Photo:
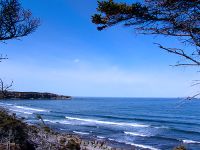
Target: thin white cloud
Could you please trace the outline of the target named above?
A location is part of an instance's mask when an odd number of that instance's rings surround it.
[[[80,61],[80,59],[76,58],[75,60],[74,58],[74,63],[79,63]]]
[[[190,85],[189,85],[192,78],[191,74],[186,73],[181,75],[177,72],[160,72],[136,71],[129,71],[121,69],[114,65],[109,66],[101,68],[96,68],[94,64],[83,68],[74,68],[70,67],[62,68],[57,68],[45,67],[37,65],[29,64],[20,64],[9,62],[10,63],[1,64],[2,71],[1,76],[10,80],[14,80],[15,84],[15,90],[32,91],[41,91],[54,92],[64,94],[79,96],[107,96],[138,97],[165,97],[182,96],[186,96]]]

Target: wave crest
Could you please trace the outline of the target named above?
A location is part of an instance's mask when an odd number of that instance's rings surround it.
[[[90,134],[86,132],[74,131],[72,132],[74,133],[84,135],[88,135]]]
[[[140,124],[136,123],[130,123],[120,122],[116,122],[104,121],[92,119],[86,119],[78,118],[70,117],[66,116],[65,118],[69,120],[81,121],[84,122],[96,124],[112,125],[121,126],[137,127],[149,127],[149,125]]]
[[[200,141],[187,140],[183,140],[182,139],[183,143],[190,144],[200,144]]]
[[[129,132],[123,132],[128,135],[135,136],[145,137],[149,137],[149,135],[146,135],[141,133]]]

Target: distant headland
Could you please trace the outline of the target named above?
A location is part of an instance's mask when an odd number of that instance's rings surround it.
[[[48,93],[44,92],[46,93],[36,92],[21,92],[11,91],[13,92],[0,93],[0,99],[21,99],[36,100],[42,99],[45,100],[49,99],[52,100],[69,100],[73,97],[69,96],[59,95],[58,94]]]

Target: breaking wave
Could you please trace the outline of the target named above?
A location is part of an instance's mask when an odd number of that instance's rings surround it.
[[[182,139],[183,143],[188,144],[200,144],[200,141],[187,140],[183,140]]]
[[[136,127],[140,128],[142,127],[146,128],[144,127],[149,127],[149,125],[140,124],[136,123],[132,123],[120,122],[116,122],[104,121],[92,119],[88,119],[78,118],[70,117],[66,116],[65,118],[69,120],[79,121],[85,123],[97,124],[110,125],[121,126]]]
[[[149,137],[149,135],[141,134],[143,133],[130,132],[124,132],[125,134],[133,136],[138,136],[145,137]]]

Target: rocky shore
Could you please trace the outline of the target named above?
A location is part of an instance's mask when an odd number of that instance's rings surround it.
[[[23,122],[23,118],[16,118],[16,114],[11,114],[4,109],[0,107],[0,150],[119,150],[119,149],[109,146],[103,141],[81,139],[78,135],[59,133],[52,130],[49,127],[45,126],[39,126],[29,125]]]
[[[79,136],[70,134],[62,134],[51,131],[45,131],[45,130],[33,127],[31,128],[36,128],[33,130],[34,129],[30,129],[32,130],[31,132],[29,132],[30,141],[34,141],[34,145],[36,145],[35,149],[38,150],[49,150],[47,149],[54,150],[114,150],[114,148],[112,148],[106,145],[106,143],[98,141],[89,141],[81,139]],[[32,132],[32,131],[34,131],[34,133]]]
[[[134,147],[126,149],[127,148],[116,148],[116,145],[111,145],[106,141],[102,141],[94,139],[86,139],[74,134],[60,133],[57,132],[51,129],[47,126],[46,126],[41,117],[41,125],[29,125],[24,122],[24,118],[17,118],[16,115],[9,112],[3,108],[0,107],[0,150],[134,150],[138,149]],[[179,147],[172,149],[175,150],[185,150],[187,149],[183,146],[179,146]],[[38,115],[38,119],[40,118]]]

